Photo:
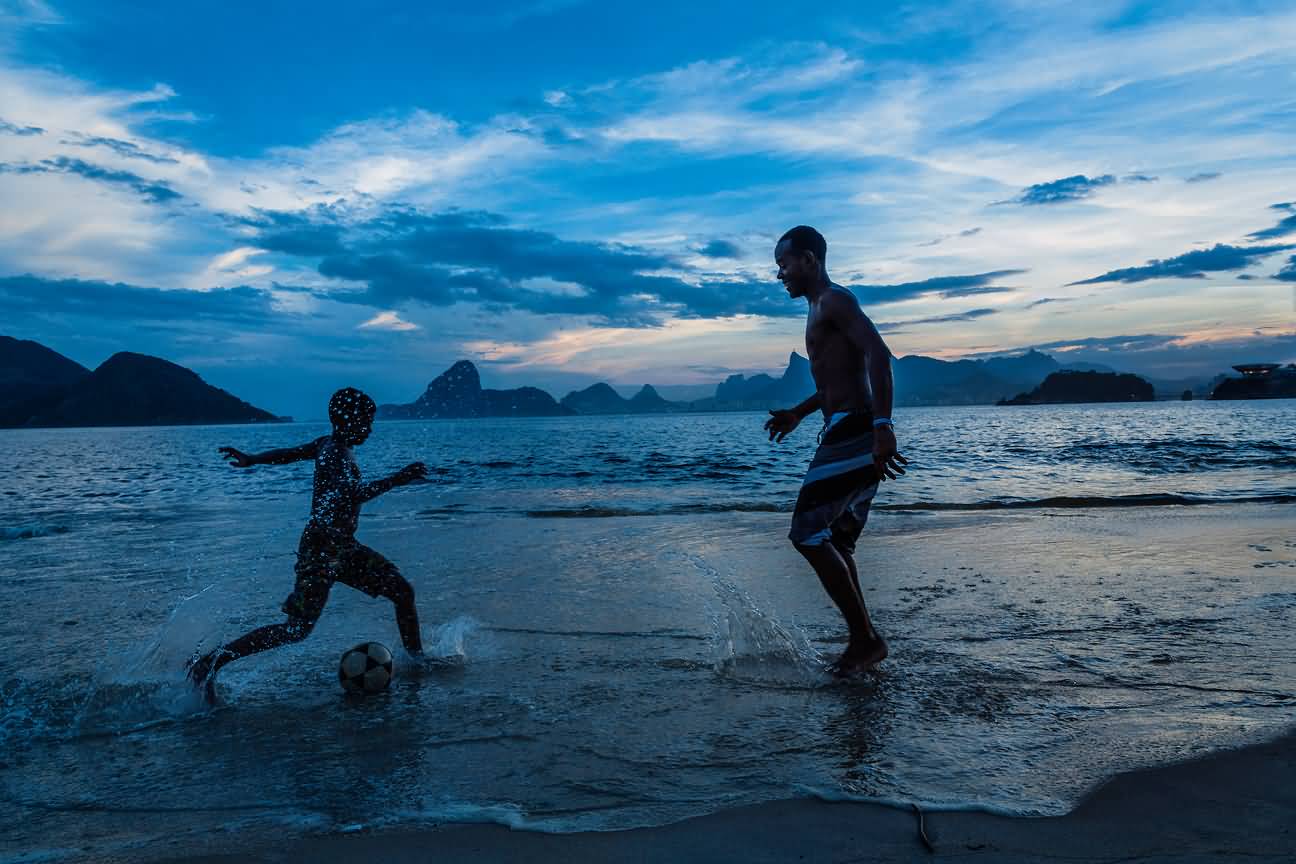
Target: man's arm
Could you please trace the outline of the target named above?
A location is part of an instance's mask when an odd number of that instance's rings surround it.
[[[877,329],[864,313],[853,295],[843,291],[834,293],[823,306],[830,319],[847,337],[853,347],[864,355],[866,371],[871,391],[871,404],[875,420],[874,439],[874,464],[878,467],[880,480],[893,479],[905,473],[903,466],[908,462],[898,452],[893,427],[890,422],[893,405],[893,379],[891,365],[892,354]],[[878,424],[879,419],[887,422]]]
[[[271,450],[258,454],[246,454],[232,447],[220,447],[219,452],[235,467],[244,468],[262,464],[273,465],[281,465],[316,458],[318,451],[318,439],[296,447]]]
[[[806,417],[822,408],[822,399],[820,393],[817,391],[801,403],[791,409],[797,416],[800,421]]]
[[[821,408],[822,402],[820,394],[817,392],[792,409],[769,410],[770,418],[765,422],[764,427],[769,433],[770,441],[782,442],[786,436],[792,432],[806,416]]]

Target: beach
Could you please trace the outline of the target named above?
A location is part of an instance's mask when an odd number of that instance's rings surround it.
[[[970,472],[915,462],[912,476],[884,489],[858,554],[866,598],[892,653],[877,675],[841,683],[823,668],[844,645],[842,623],[788,540],[784,496],[798,455],[752,449],[749,463],[705,446],[743,431],[751,418],[674,418],[625,438],[603,421],[503,429],[500,440],[563,440],[562,477],[535,477],[537,456],[488,450],[466,466],[446,459],[444,481],[391,494],[365,510],[359,537],[397,562],[416,588],[426,643],[446,664],[422,671],[399,656],[392,689],[371,699],[346,699],[336,682],[337,656],[360,640],[398,644],[390,606],[339,587],[309,640],[227,668],[217,683],[222,705],[209,711],[183,683],[183,665],[193,651],[272,620],[291,585],[292,555],[308,488],[294,472],[240,472],[202,464],[186,474],[181,462],[238,436],[237,429],[149,431],[132,460],[97,444],[78,455],[83,468],[27,490],[28,531],[4,541],[0,636],[11,662],[0,679],[0,728],[7,754],[0,769],[0,860],[153,862],[230,854],[229,860],[440,860],[456,851],[476,860],[915,860],[928,855],[917,835],[917,804],[938,855],[1000,860],[1125,860],[1186,860],[1177,847],[1266,855],[1286,839],[1291,728],[1296,721],[1296,536],[1296,505],[1283,502],[1285,454],[1235,445],[1213,471],[1153,472],[1136,462],[1106,465],[1089,486],[1072,482],[1081,441],[1001,456],[965,434],[962,455],[979,454]],[[388,424],[360,457],[367,473],[469,425]],[[1013,467],[1055,504],[959,492],[960,488],[1010,488]],[[290,440],[308,432],[285,427],[244,433]],[[651,436],[684,439],[673,463]],[[80,441],[69,431],[54,440],[63,455]],[[1142,471],[1142,482],[1107,482],[1115,473]],[[671,473],[734,475],[692,483]]]
[[[1199,864],[1229,860],[1288,862],[1296,853],[1296,736],[1288,735],[1271,742],[1178,764],[1120,775],[1088,795],[1074,810],[1060,817],[1016,818],[977,812],[924,813],[921,825],[931,848],[923,842],[917,813],[880,805],[796,799],[740,808],[657,828],[600,833],[540,834],[515,831],[496,825],[449,825],[430,829],[271,841],[198,844],[178,854],[156,858],[156,864],[206,864],[380,861],[396,864],[447,860],[591,862],[808,862],[918,862],[928,860],[959,860],[996,864],[1023,864],[1040,861],[1093,862],[1177,862]]]

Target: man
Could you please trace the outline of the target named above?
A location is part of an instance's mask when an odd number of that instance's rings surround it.
[[[311,516],[298,544],[295,587],[282,606],[285,622],[260,627],[192,661],[188,674],[196,686],[205,687],[208,699],[214,699],[214,676],[222,667],[236,659],[306,639],[321,615],[333,584],[338,581],[374,597],[382,597],[392,601],[403,646],[412,657],[422,658],[422,646],[413,588],[391,561],[355,539],[362,504],[394,488],[424,479],[427,470],[421,462],[412,463],[389,477],[364,483],[351,449],[364,443],[371,434],[376,407],[370,396],[350,386],[334,393],[327,407],[333,433],[297,447],[250,455],[228,446],[219,449],[234,467],[245,468],[257,465],[282,465],[309,459],[315,462]]]
[[[832,667],[835,674],[849,675],[873,668],[888,655],[887,645],[874,628],[863,600],[853,554],[879,483],[902,474],[907,461],[898,453],[891,415],[893,386],[888,347],[851,292],[831,282],[825,269],[826,242],[818,230],[800,225],[785,233],[774,249],[779,278],[791,297],[808,299],[806,347],[817,392],[792,409],[771,411],[765,426],[772,440],[780,442],[806,417],[819,410],[825,419],[818,447],[807,472],[795,507],[789,539],[813,568],[849,627],[849,645]]]

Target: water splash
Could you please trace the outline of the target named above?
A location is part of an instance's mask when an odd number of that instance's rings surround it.
[[[713,629],[712,664],[716,672],[723,677],[750,683],[786,686],[815,686],[824,683],[824,662],[805,634],[795,627],[784,624],[760,608],[748,593],[697,556],[686,556],[693,567],[708,578],[720,606],[711,609],[710,617]]]
[[[463,615],[437,626],[433,632],[429,650],[431,655],[449,661],[461,663],[466,662],[468,656],[467,647],[467,639],[481,630],[480,622],[468,615]]]
[[[191,685],[185,674],[186,663],[196,652],[195,647],[212,641],[210,607],[215,595],[209,586],[179,603],[153,641],[121,654],[102,658],[87,695],[72,723],[72,734],[79,736],[120,733],[206,713],[211,710],[202,693]]]

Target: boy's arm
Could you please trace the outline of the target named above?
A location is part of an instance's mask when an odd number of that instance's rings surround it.
[[[219,447],[219,452],[227,458],[232,466],[242,468],[260,464],[281,465],[315,458],[318,452],[318,440],[295,447],[271,450],[258,454],[248,454],[231,447]]]
[[[416,480],[426,478],[426,468],[423,463],[417,462],[409,465],[392,475],[369,483],[362,484],[358,491],[358,497],[361,502],[366,502],[383,494],[396,487],[401,486]]]

